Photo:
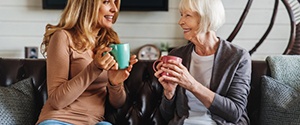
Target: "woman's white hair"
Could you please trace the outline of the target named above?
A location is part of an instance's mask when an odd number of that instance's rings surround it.
[[[223,4],[221,0],[181,0],[180,4],[179,5],[179,10],[181,11],[185,11],[187,10],[195,12],[199,14],[200,18],[199,27],[198,31],[204,33],[208,32],[209,31],[214,31],[216,32],[225,22],[225,10]]]

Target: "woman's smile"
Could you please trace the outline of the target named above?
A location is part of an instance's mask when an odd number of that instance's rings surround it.
[[[105,19],[111,22],[113,21],[113,19],[114,15],[105,15],[105,17],[104,15]]]

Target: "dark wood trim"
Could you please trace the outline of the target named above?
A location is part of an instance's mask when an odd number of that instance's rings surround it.
[[[277,15],[278,10],[279,0],[275,0],[273,11],[271,19],[268,27],[264,34],[252,49],[249,51],[249,52],[251,56],[264,41],[267,37],[272,29]]]
[[[248,0],[248,1],[242,14],[237,24],[234,29],[231,33],[229,37],[228,36],[227,41],[232,42],[232,41],[236,36],[240,30],[248,13],[253,1],[254,0]]]

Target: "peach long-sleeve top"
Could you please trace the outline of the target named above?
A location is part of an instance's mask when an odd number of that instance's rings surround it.
[[[93,53],[91,49],[84,52],[78,52],[71,48],[73,42],[68,32],[64,30],[59,30],[53,34],[50,40],[47,52],[47,79],[48,99],[43,107],[37,123],[50,119],[58,120],[70,123],[76,125],[94,125],[98,122],[104,120],[105,103],[107,92],[109,92],[109,100],[112,105],[119,108],[125,102],[126,96],[123,85],[121,84],[117,86],[110,86],[108,83],[107,71],[98,69],[93,62]]]

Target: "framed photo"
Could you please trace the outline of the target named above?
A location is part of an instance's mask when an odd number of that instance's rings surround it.
[[[25,58],[31,58],[35,59],[38,58],[38,47],[25,47]]]

